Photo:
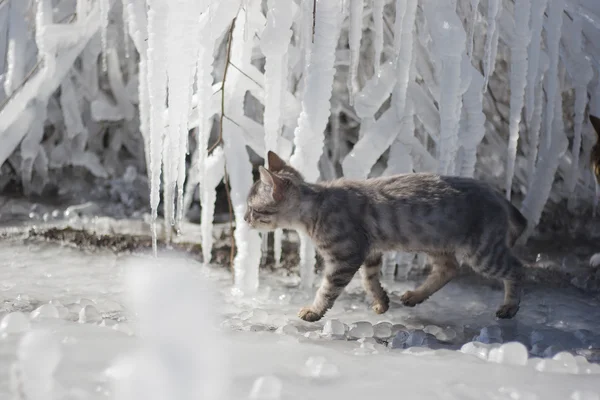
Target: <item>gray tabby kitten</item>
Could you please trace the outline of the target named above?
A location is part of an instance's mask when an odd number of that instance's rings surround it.
[[[393,250],[427,253],[432,264],[432,271],[423,284],[414,290],[405,292],[401,298],[402,304],[412,307],[424,301],[456,276],[459,264],[456,258],[465,260],[476,271],[484,275],[502,279],[504,283],[504,301],[495,314],[500,318],[512,318],[519,310],[523,264],[511,253],[511,248],[524,230],[527,222],[520,212],[490,186],[483,182],[468,178],[445,176],[426,173],[414,173],[363,180],[342,179],[314,184],[305,182],[302,175],[273,152],[268,152],[268,169],[260,167],[260,180],[254,183],[247,198],[247,209],[244,219],[252,228],[269,231],[278,228],[293,229],[304,232],[311,237],[325,263],[323,280],[312,305],[304,308],[298,314],[303,320],[312,322],[321,319],[360,268],[364,288],[374,299],[373,310],[380,315],[389,309],[389,297],[379,281],[382,252]]]

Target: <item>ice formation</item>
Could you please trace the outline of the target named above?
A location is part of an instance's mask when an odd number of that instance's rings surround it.
[[[511,200],[512,185],[517,153],[517,149],[520,133],[520,126],[522,111],[524,104],[525,89],[527,81],[527,70],[528,66],[527,57],[527,51],[531,36],[531,31],[529,25],[529,20],[531,9],[531,0],[516,0],[514,8],[515,10],[515,32],[510,45],[511,51],[510,84],[510,111],[509,132],[508,151],[506,173],[506,184],[505,188],[507,200]]]
[[[252,183],[251,166],[272,149],[298,168],[310,182],[344,176],[355,178],[406,172],[431,171],[469,176],[482,172],[498,185],[526,196],[522,208],[533,230],[546,204],[572,197],[585,206],[594,202],[595,187],[585,162],[590,144],[585,108],[598,105],[598,40],[600,21],[594,0],[519,0],[511,4],[498,0],[428,1],[424,0],[316,1],[201,0],[72,1],[68,2],[4,0],[0,5],[0,186],[15,177],[28,193],[38,193],[56,172],[70,166],[84,167],[95,179],[120,179],[133,166],[121,159],[122,150],[131,154],[140,175],[145,164],[149,179],[154,243],[161,197],[165,220],[165,240],[170,238],[173,223],[177,228],[194,201],[200,200],[204,258],[210,262],[216,186],[228,176],[235,216],[238,256],[235,262],[239,290],[250,293],[256,289],[261,252],[260,237],[245,226],[242,217],[246,192]],[[301,239],[303,287],[311,286],[315,252],[306,236]],[[222,83],[229,31],[235,18],[227,79]],[[282,231],[275,232],[275,259],[280,260]],[[223,140],[213,150],[214,133],[222,131]],[[573,99],[562,103],[561,96],[573,90]],[[213,124],[217,115],[223,124]]]
[[[330,100],[335,71],[334,67],[335,53],[341,22],[341,9],[339,3],[320,0],[316,2],[314,34],[314,41],[310,44],[306,61],[304,89],[302,96],[302,110],[298,119],[298,125],[294,133],[294,140],[295,150],[290,160],[291,165],[302,173],[308,182],[314,182],[318,180],[319,176],[318,162],[323,152],[324,131],[329,119]],[[315,250],[307,234],[301,233],[300,268],[302,279],[302,286],[308,288],[312,286],[313,272],[315,261]]]

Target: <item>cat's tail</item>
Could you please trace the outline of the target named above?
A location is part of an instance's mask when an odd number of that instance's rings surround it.
[[[515,244],[517,240],[523,233],[527,227],[528,221],[518,209],[513,205],[507,201],[508,206],[509,220],[509,229],[508,240],[511,247]]]

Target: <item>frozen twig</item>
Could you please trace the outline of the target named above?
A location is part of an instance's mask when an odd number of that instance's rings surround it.
[[[209,148],[208,153],[210,153],[222,142],[223,134],[223,120],[225,116],[225,86],[228,70],[230,64],[231,48],[233,31],[235,27],[237,16],[233,18],[229,31],[228,29],[228,36],[227,47],[226,60],[224,68],[223,80],[221,88],[221,109],[219,129],[219,136],[215,144]]]

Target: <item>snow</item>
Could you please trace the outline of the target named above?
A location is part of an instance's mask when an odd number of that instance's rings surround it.
[[[599,300],[567,291],[531,287],[526,290],[521,310],[515,321],[494,320],[493,310],[502,297],[500,290],[461,281],[452,282],[417,308],[403,308],[396,298],[413,282],[384,281],[392,297],[392,309],[381,316],[371,312],[359,279],[354,280],[322,321],[310,324],[296,318],[297,309],[304,303],[301,289],[289,288],[289,277],[274,273],[262,275],[261,289],[250,299],[231,295],[229,274],[223,269],[204,265],[176,253],[160,253],[158,258],[138,254],[120,255],[101,249],[91,253],[52,244],[9,240],[0,244],[3,311],[0,344],[0,396],[9,398],[12,385],[34,390],[52,390],[61,397],[125,399],[160,398],[160,394],[184,398],[195,390],[206,390],[204,398],[283,398],[301,393],[308,398],[330,395],[349,397],[390,395],[401,390],[407,396],[436,399],[446,394],[479,398],[508,395],[530,398],[560,399],[600,393],[599,367],[581,356],[586,348],[600,345]],[[31,318],[16,310],[28,310],[39,305],[94,307],[103,319],[78,323],[74,313],[58,318]],[[18,365],[21,371],[16,385],[9,380],[11,365]],[[41,378],[25,379],[31,373],[42,374]]]

